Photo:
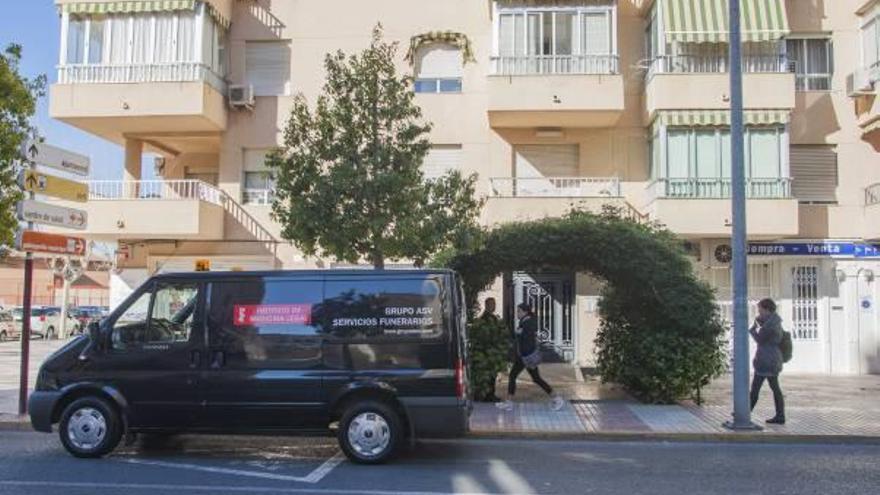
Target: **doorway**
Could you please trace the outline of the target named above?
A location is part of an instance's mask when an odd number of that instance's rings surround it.
[[[538,339],[544,351],[545,359],[560,362],[573,362],[575,358],[575,340],[573,310],[574,277],[569,274],[534,274],[517,272],[512,275],[512,297],[505,299],[514,302],[510,309],[512,317],[515,306],[524,302],[528,303],[535,314],[538,324]]]

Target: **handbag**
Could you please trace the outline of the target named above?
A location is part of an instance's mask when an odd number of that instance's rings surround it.
[[[521,357],[523,363],[527,368],[532,369],[537,368],[542,361],[542,354],[539,349],[534,350],[531,354]]]

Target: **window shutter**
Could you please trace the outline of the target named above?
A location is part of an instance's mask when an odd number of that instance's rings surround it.
[[[245,58],[246,71],[246,82],[253,86],[255,96],[268,96],[287,95],[290,75],[290,57],[289,44],[282,42],[247,42]]]
[[[579,175],[579,145],[519,145],[515,147],[516,157],[516,177],[575,177]]]
[[[243,160],[244,170],[249,171],[264,171],[268,170],[265,164],[266,158],[269,151],[268,149],[245,149],[243,153]]]
[[[462,145],[434,145],[426,156],[422,165],[422,169],[425,179],[436,179],[446,174],[446,172],[453,170],[460,170],[462,161]]]
[[[837,162],[837,155],[833,148],[828,146],[796,145],[791,147],[790,156],[791,171],[793,180],[792,189],[794,197],[803,202],[830,203],[836,202],[836,189],[838,181]]]
[[[434,44],[419,50],[417,78],[421,79],[432,78],[461,78],[463,61],[461,50],[456,47],[445,44]]]

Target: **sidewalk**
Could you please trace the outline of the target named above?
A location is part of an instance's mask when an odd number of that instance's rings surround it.
[[[781,381],[787,400],[787,425],[765,425],[764,420],[773,416],[773,403],[769,388],[764,392],[753,416],[753,421],[765,427],[761,432],[731,432],[721,425],[731,417],[730,376],[725,377],[709,386],[704,394],[705,402],[702,406],[687,402],[676,405],[644,405],[630,398],[618,388],[601,384],[594,378],[582,379],[575,369],[565,365],[545,365],[540,368],[547,380],[569,401],[561,411],[551,411],[545,398],[525,374],[519,380],[516,406],[512,412],[501,411],[492,404],[477,403],[471,418],[471,432],[478,436],[503,436],[645,438],[742,440],[867,440],[880,442],[880,376],[842,377],[814,376],[782,376]],[[497,389],[500,396],[507,378],[498,381]]]

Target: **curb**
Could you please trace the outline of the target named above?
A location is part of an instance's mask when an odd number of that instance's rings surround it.
[[[880,436],[846,435],[812,435],[757,433],[746,432],[740,433],[674,433],[652,432],[529,432],[481,432],[470,431],[466,438],[482,439],[557,440],[555,441],[572,440],[614,442],[652,441],[715,443],[751,443],[774,444],[839,444],[880,445]]]
[[[27,416],[20,417],[16,415],[0,415],[0,431],[32,431],[30,420]]]

